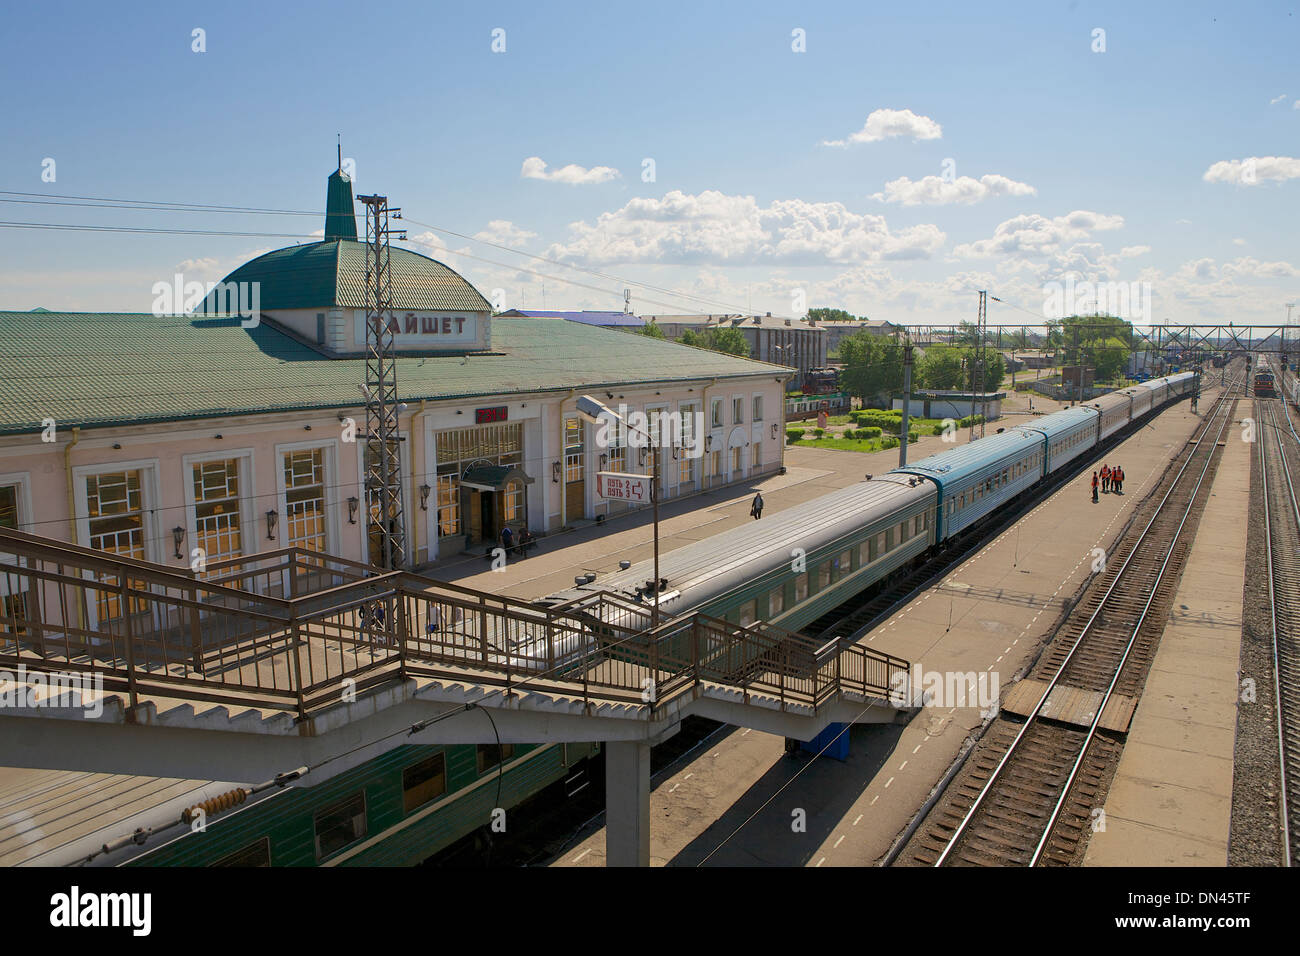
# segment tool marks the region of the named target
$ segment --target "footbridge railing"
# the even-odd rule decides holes
[[[653,629],[649,607],[603,591],[555,607],[544,607],[407,572],[382,573],[358,562],[295,547],[212,563],[198,573],[181,570],[0,528],[0,672],[93,674],[109,690],[126,693],[133,708],[145,697],[222,703],[291,711],[301,718],[340,701],[343,689],[358,690],[397,678],[417,676],[498,688],[506,694],[532,690],[573,697],[586,703],[627,702],[657,707],[704,684],[733,688],[748,702],[756,695],[816,708],[844,691],[866,697],[884,697],[907,662],[858,645],[824,644],[761,622],[744,627],[697,613],[674,618]]]

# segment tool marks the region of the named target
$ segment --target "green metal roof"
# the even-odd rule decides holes
[[[364,358],[327,358],[266,323],[246,330],[234,318],[158,317],[146,314],[0,312],[0,434],[38,432],[42,418],[53,417],[61,428],[169,421],[300,409],[358,407],[358,385],[366,379]],[[470,399],[542,391],[603,388],[766,374],[789,376],[786,368],[636,335],[553,319],[492,318],[493,353],[398,358],[398,392],[405,401]]]
[[[260,307],[267,312],[290,309],[365,308],[366,246],[354,239],[337,239],[288,247],[276,250],[249,261],[225,277],[224,282],[260,282]],[[391,269],[394,310],[491,311],[491,305],[473,286],[446,265],[412,251],[395,246],[391,248]],[[226,306],[212,295],[199,312],[209,313]]]

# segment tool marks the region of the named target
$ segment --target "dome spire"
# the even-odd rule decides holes
[[[344,239],[357,240],[358,236],[355,215],[351,179],[342,171],[341,135],[338,142],[338,166],[336,172],[331,174],[328,180],[325,232],[324,237],[325,241]]]

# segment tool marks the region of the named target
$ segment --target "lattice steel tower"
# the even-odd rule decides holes
[[[389,215],[400,218],[400,209],[390,209],[384,196],[358,196],[366,206],[366,376],[367,421],[365,456],[365,483],[367,503],[367,524],[371,545],[370,562],[386,570],[398,570],[405,566],[406,549],[401,487],[399,416],[395,358],[392,352],[395,321],[392,312],[392,301]],[[405,239],[405,231],[399,231],[398,238]]]

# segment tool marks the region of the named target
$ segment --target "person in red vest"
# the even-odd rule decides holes
[[[1109,466],[1103,465],[1100,473],[1101,487],[1102,493],[1107,493],[1109,488],[1111,473]]]
[[[1098,473],[1094,471],[1091,484],[1092,492],[1092,499],[1094,503],[1098,503]]]
[[[1124,474],[1121,466],[1117,466],[1112,473],[1112,486],[1116,493],[1122,493],[1122,486],[1124,478]]]

